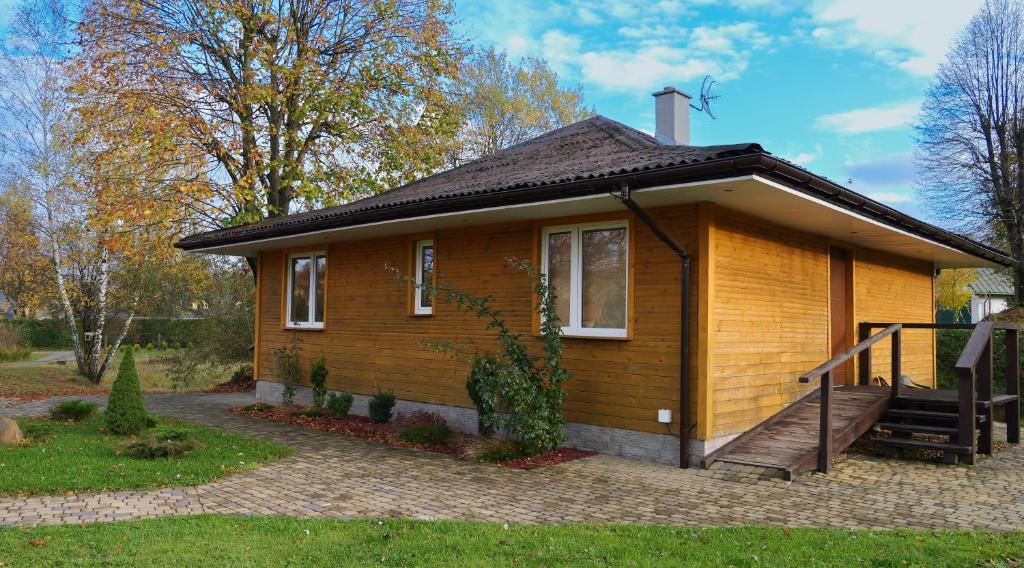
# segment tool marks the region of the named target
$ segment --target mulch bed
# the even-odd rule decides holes
[[[411,448],[472,460],[472,447],[481,440],[474,436],[457,432],[455,438],[448,444],[425,444],[409,442],[401,437],[402,432],[408,428],[430,424],[443,424],[443,420],[438,415],[423,412],[399,413],[389,422],[382,424],[372,422],[368,417],[351,414],[343,418],[335,418],[329,415],[309,416],[303,414],[305,408],[293,406],[248,409],[240,406],[229,409],[233,413],[290,424],[317,431],[333,432],[368,440],[380,442],[396,447]],[[596,453],[575,448],[559,448],[551,452],[536,456],[518,458],[497,463],[502,466],[514,469],[530,470],[545,466],[559,464],[594,455]]]
[[[583,450],[578,449],[574,447],[568,447],[564,448],[559,448],[549,453],[537,456],[519,458],[499,463],[500,465],[515,469],[526,470],[530,470],[550,465],[558,464],[596,455],[596,452]]]
[[[226,393],[249,392],[255,391],[256,387],[256,382],[254,378],[250,377],[244,377],[239,379],[233,379],[223,383],[214,386],[206,390],[207,393]]]

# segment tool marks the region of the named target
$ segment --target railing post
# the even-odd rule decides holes
[[[992,405],[993,395],[993,366],[992,347],[993,339],[992,332],[990,332],[978,362],[976,378],[977,386],[977,400],[989,402],[981,412],[985,419],[981,427],[981,433],[979,437],[979,452],[988,455],[992,455],[993,433],[993,409]]]
[[[891,393],[891,399],[894,400],[899,396],[901,385],[901,343],[902,329],[897,329],[891,336],[891,345],[892,349],[891,356],[891,378],[892,382]]]
[[[861,352],[858,356],[858,384],[865,386],[870,385],[871,363],[871,349],[869,348]],[[858,343],[862,342],[870,337],[871,331],[871,325],[867,322],[861,322],[858,327]]]
[[[975,436],[976,419],[975,376],[973,369],[961,368],[957,370],[959,375],[958,430],[958,444],[969,448],[969,453],[964,458],[966,462],[972,465],[976,463],[976,456],[977,446]]]
[[[819,430],[819,441],[818,472],[828,473],[831,467],[832,449],[832,380],[831,371],[827,371],[820,377],[820,402],[821,408]]]
[[[1008,405],[1006,409],[1007,433],[1007,442],[1015,444],[1020,442],[1020,379],[1019,356],[1019,332],[1017,328],[1005,330],[1006,374],[1006,384],[1007,394],[1017,396],[1018,400]]]

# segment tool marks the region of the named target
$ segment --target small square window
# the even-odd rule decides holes
[[[295,328],[324,328],[326,257],[324,251],[289,255],[287,267],[287,313],[286,327]]]
[[[417,285],[414,291],[414,313],[418,315],[427,315],[432,314],[433,302],[433,297],[423,289],[423,285],[434,286],[434,244],[432,240],[423,240],[416,243],[415,261],[416,265],[415,281]]]

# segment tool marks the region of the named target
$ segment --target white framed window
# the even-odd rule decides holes
[[[629,226],[626,220],[619,221],[546,227],[542,232],[542,269],[556,297],[556,308],[562,327],[562,333],[569,336],[627,337],[628,305]]]
[[[297,328],[321,329],[324,325],[326,266],[326,253],[322,251],[290,254],[287,263],[287,284],[286,327]]]
[[[418,315],[427,315],[432,314],[432,296],[422,289],[422,285],[432,286],[434,282],[434,242],[430,240],[421,240],[416,243],[415,254],[416,269],[415,274],[415,280],[417,285],[414,290],[414,313]]]

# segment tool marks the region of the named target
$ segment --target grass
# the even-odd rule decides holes
[[[1022,557],[1022,533],[944,532],[874,532],[831,529],[784,529],[760,527],[701,529],[653,526],[595,525],[530,526],[456,522],[297,519],[280,517],[194,516],[120,523],[22,529],[0,529],[0,566],[64,566],[73,558],[75,565],[136,566],[212,565],[217,566],[279,565],[306,566],[718,566],[814,567],[819,566],[1014,566],[1009,559]]]
[[[115,375],[121,356],[119,352],[112,360],[107,374],[100,385],[94,385],[78,373],[74,361],[69,361],[65,366],[54,363],[34,364],[30,362],[0,363],[0,396],[13,395],[36,397],[56,396],[64,394],[101,394],[108,391]],[[166,392],[174,389],[174,385],[167,372],[169,365],[168,357],[176,351],[165,350],[147,350],[143,349],[135,352],[136,363],[139,373],[140,383],[144,392]],[[190,390],[204,390],[228,380],[234,369],[230,367],[210,367],[200,376],[198,381],[190,386]]]
[[[201,447],[180,458],[146,460],[118,455],[119,446],[135,438],[109,435],[101,431],[102,415],[97,415],[78,423],[56,422],[40,418],[17,419],[25,435],[32,442],[27,446],[0,446],[0,494],[58,494],[71,491],[125,490],[201,484],[217,478],[257,467],[262,464],[291,454],[292,450],[284,446],[190,423],[160,418],[158,426],[186,429]]]

